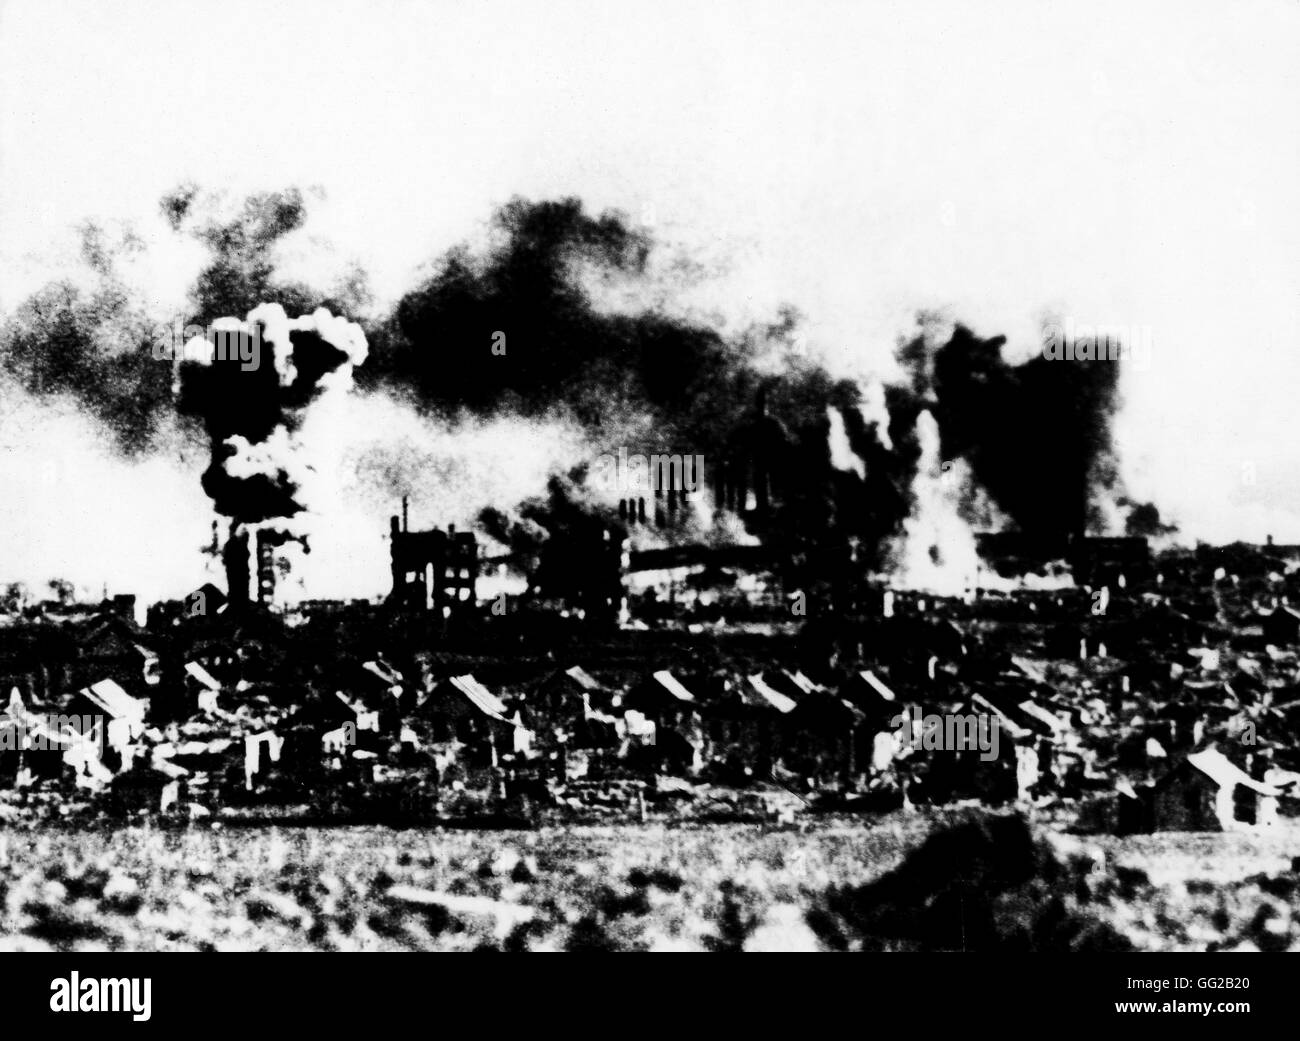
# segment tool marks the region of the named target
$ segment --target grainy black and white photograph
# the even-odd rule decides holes
[[[1293,2],[599,2],[5,0],[0,6],[0,949],[15,952],[1277,952],[1300,950],[1300,125],[1300,6]],[[1181,969],[1190,982],[1132,978],[1113,995],[1166,1011],[1229,1015],[1250,979]],[[148,1013],[148,991],[83,971],[51,982],[49,1010]]]

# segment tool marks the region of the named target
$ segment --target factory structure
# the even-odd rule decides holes
[[[432,615],[438,618],[449,619],[456,614],[476,609],[476,589],[480,566],[477,540],[472,532],[457,532],[453,524],[445,531],[436,528],[422,532],[409,530],[408,502],[403,498],[401,519],[392,516],[390,526],[390,546],[392,585],[389,602],[402,611]]]
[[[751,410],[714,454],[650,456],[656,478],[649,489],[567,511],[535,554],[497,554],[486,560],[478,535],[455,527],[411,530],[407,497],[390,521],[388,537],[391,574],[384,607],[402,617],[427,622],[428,632],[448,634],[467,623],[525,609],[533,613],[549,611],[580,620],[597,631],[626,625],[789,619],[791,599],[818,589],[821,614],[845,618],[879,614],[885,603],[900,604],[953,595],[953,591],[910,587],[904,577],[883,570],[851,528],[807,526],[798,518],[834,502],[834,472],[806,466],[786,425],[769,411],[767,387],[762,387]],[[982,568],[966,580],[965,598],[999,589],[1055,566],[1080,589],[1144,583],[1153,575],[1151,547],[1146,537],[1089,536],[1079,530],[1036,536],[1014,531],[968,533]],[[218,555],[215,524],[213,553],[222,559],[230,610],[282,608],[276,586],[288,567],[280,550],[293,542],[307,549],[305,541],[267,525],[232,525]],[[479,579],[502,570],[514,575],[523,591],[485,596]],[[728,518],[743,535],[728,542],[708,536],[699,518]],[[835,507],[850,517],[859,504]]]

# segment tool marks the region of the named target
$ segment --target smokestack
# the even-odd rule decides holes
[[[409,497],[403,494],[402,501],[402,532],[409,532],[409,516],[408,511]]]
[[[229,603],[233,606],[246,605],[250,599],[250,569],[248,536],[245,531],[233,526],[223,551],[223,561],[227,578],[228,596]]]
[[[257,594],[257,603],[268,607],[274,599],[275,581],[275,566],[272,541],[264,533],[259,531],[256,536]]]

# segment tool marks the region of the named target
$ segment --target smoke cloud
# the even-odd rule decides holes
[[[218,512],[244,525],[289,519],[309,508],[308,494],[315,477],[310,450],[298,435],[308,408],[324,396],[346,394],[352,385],[352,370],[366,359],[367,344],[360,326],[321,308],[309,315],[289,319],[280,303],[255,306],[243,323],[222,320],[214,341],[201,337],[187,345],[180,365],[180,411],[201,418],[212,444],[212,461],[202,481]],[[224,357],[217,346],[227,346]]]
[[[617,504],[587,480],[594,459],[613,451],[703,455],[706,481],[673,531],[635,530],[636,542],[766,540],[776,552],[807,558],[852,543],[866,564],[920,575],[941,557],[973,568],[971,527],[1008,524],[1055,540],[1102,524],[1109,508],[1121,505],[1110,426],[1119,398],[1115,363],[1005,362],[1002,336],[986,339],[923,314],[919,333],[898,348],[904,383],[839,379],[807,356],[794,310],[729,334],[718,319],[673,309],[648,232],[618,213],[590,214],[577,199],[509,202],[493,217],[486,248],[453,247],[386,313],[370,317],[365,275],[352,267],[323,290],[283,276],[284,245],[305,226],[308,200],[296,190],[258,194],[236,206],[187,185],[162,200],[169,228],[204,249],[190,292],[188,323],[209,327],[173,367],[154,359],[157,331],[168,326],[120,274],[121,260],[144,247],[128,234],[116,240],[90,225],[82,236],[82,277],[48,286],[23,303],[0,328],[0,373],[31,408],[72,409],[99,456],[166,462],[169,476],[197,467],[196,445],[210,453],[200,481],[214,511],[233,522],[330,547],[293,566],[301,595],[377,595],[386,576],[385,517],[408,495],[418,524],[473,523],[520,554],[533,557],[554,532],[613,514]],[[760,531],[711,508],[719,467],[760,446],[780,492]],[[1133,522],[1143,530],[1161,527],[1146,508]],[[198,576],[196,567],[171,590],[182,593]]]

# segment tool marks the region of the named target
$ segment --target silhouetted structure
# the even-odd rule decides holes
[[[233,610],[248,604],[250,600],[250,582],[251,576],[249,538],[247,531],[240,529],[232,529],[223,549],[223,562],[227,580],[228,602]]]
[[[254,602],[262,606],[269,606],[274,600],[277,580],[275,554],[276,547],[294,539],[281,533],[259,529],[251,533],[246,529],[233,527],[222,551],[223,563],[227,579],[229,606],[235,610]]]
[[[550,539],[543,548],[539,567],[533,577],[534,591],[543,597],[561,602],[577,612],[589,624],[597,628],[617,626],[627,611],[624,577],[629,561],[626,533],[619,527],[606,524],[598,518],[574,517],[561,536]]]
[[[703,456],[678,453],[653,454],[648,457],[648,471],[646,478],[651,487],[648,493],[619,499],[619,521],[628,526],[653,524],[656,528],[673,528],[684,522],[689,515],[692,492],[698,492],[704,481]]]
[[[783,469],[791,448],[791,437],[783,422],[768,413],[767,387],[759,389],[753,415],[735,431],[716,478],[715,496],[717,509],[731,511],[748,520],[762,521],[767,518],[771,509],[781,501],[785,484]]]
[[[390,601],[408,611],[433,613],[445,619],[462,610],[472,610],[476,604],[476,585],[479,568],[477,540],[471,532],[457,532],[452,524],[445,532],[437,528],[423,532],[412,532],[407,528],[404,502],[402,519],[391,517],[391,565],[393,587]]]

